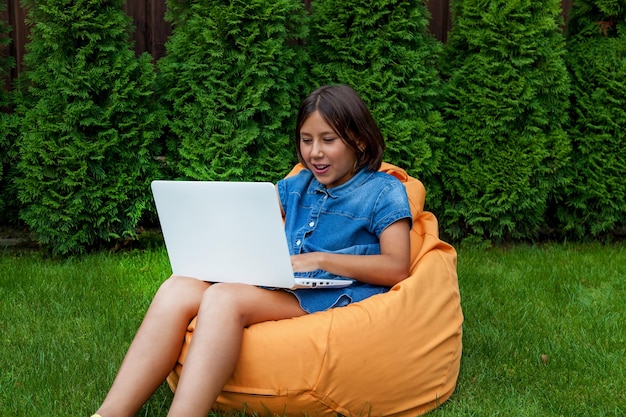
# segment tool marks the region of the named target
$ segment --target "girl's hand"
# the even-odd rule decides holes
[[[316,252],[308,253],[294,255],[291,256],[291,262],[294,272],[310,272],[318,269],[322,269],[320,263],[320,253]]]
[[[316,252],[293,255],[291,261],[294,272],[308,272],[316,270],[323,270],[336,275],[355,279],[362,282],[377,285],[392,286],[406,278],[410,272],[410,250],[409,221],[404,218],[388,226],[381,235],[380,242],[381,253],[377,255],[357,255]]]

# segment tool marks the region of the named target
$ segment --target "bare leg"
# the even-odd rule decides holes
[[[98,412],[102,417],[133,417],[164,380],[173,368],[180,352],[187,326],[192,318],[197,314],[203,295],[210,284],[191,278],[173,277],[163,283],[155,296],[137,333],[128,351],[110,390]]]
[[[244,327],[260,322],[300,316],[305,314],[292,294],[281,291],[272,291],[246,285],[234,284],[215,284],[205,291],[198,315],[198,320],[170,411],[168,416],[206,416],[226,382],[233,372],[239,356]]]

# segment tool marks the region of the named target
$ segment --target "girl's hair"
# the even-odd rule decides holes
[[[381,165],[385,148],[385,141],[367,106],[357,92],[347,85],[327,85],[319,88],[309,95],[300,106],[297,119],[295,135],[298,160],[305,165],[301,152],[300,142],[301,138],[300,131],[303,124],[312,113],[318,110],[322,117],[346,144],[355,151],[357,158],[356,171],[365,166],[368,170],[377,171]]]

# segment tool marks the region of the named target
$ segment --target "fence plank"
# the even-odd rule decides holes
[[[15,60],[15,67],[11,70],[7,84],[10,84],[22,70],[22,60],[25,53],[25,46],[28,40],[29,31],[25,23],[26,14],[24,10],[21,6],[19,0],[7,0],[7,23],[11,26],[12,30],[10,34],[12,41],[9,50],[10,50],[10,54]]]
[[[451,20],[449,0],[428,0],[427,6],[431,14],[431,18],[429,28],[430,32],[439,40],[443,42],[447,41],[447,33],[451,26]]]
[[[147,19],[149,29],[147,33],[147,43],[148,47],[147,51],[152,55],[155,61],[164,56],[166,51],[165,46],[168,37],[171,33],[171,25],[164,20],[166,9],[166,4],[164,0],[147,0]]]
[[[136,51],[145,51],[149,49],[147,43],[148,23],[146,19],[146,1],[126,1],[124,8],[125,12],[132,18],[135,29],[133,35],[134,47]]]

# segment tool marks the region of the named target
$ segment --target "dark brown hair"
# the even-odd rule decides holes
[[[335,132],[348,146],[354,150],[357,156],[357,170],[363,167],[373,171],[378,170],[381,165],[385,148],[385,141],[367,106],[357,92],[347,85],[327,85],[319,88],[309,95],[302,103],[298,112],[295,135],[298,160],[305,165],[301,152],[300,143],[300,131],[303,124],[312,113],[318,111],[324,120],[332,127]]]

